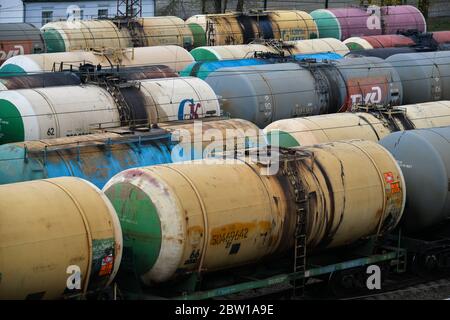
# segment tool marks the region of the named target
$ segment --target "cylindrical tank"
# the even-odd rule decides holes
[[[433,48],[425,48],[403,47],[393,47],[391,48],[381,48],[361,50],[353,50],[345,56],[347,58],[362,57],[375,57],[383,59],[386,59],[392,55],[408,53],[426,52],[433,51],[437,50]]]
[[[262,128],[274,121],[280,119],[319,114],[332,112],[327,98],[328,92],[321,93],[316,90],[316,80],[312,72],[296,63],[277,63],[279,64],[259,65],[241,67],[223,68],[209,74],[205,81],[210,85],[221,101],[222,111],[234,118],[244,119],[252,122]]]
[[[0,266],[1,274],[0,299],[58,299],[78,294],[83,294],[105,288],[112,282],[120,266],[123,245],[121,227],[115,211],[108,199],[99,189],[86,181],[76,178],[59,178],[4,185],[0,187],[0,217],[2,224],[0,231]],[[80,271],[81,290],[67,288],[68,283],[72,282],[71,275],[75,271]]]
[[[278,10],[274,11],[270,11],[266,12],[269,21],[272,28],[273,39],[288,41],[314,39],[319,37],[319,32],[316,24],[312,16],[306,12],[297,10]],[[263,38],[267,38],[267,36]]]
[[[200,79],[192,77],[180,78],[150,79],[140,81],[138,86],[133,86],[122,88],[121,93],[127,104],[127,110],[123,110],[112,95],[106,90],[94,85],[57,87],[34,89],[0,91],[0,118],[2,122],[0,129],[0,144],[5,143],[44,139],[86,134],[97,128],[105,128],[136,123],[151,124],[168,121],[203,118],[209,116],[220,116],[220,108],[218,100],[214,92],[208,84]]]
[[[393,132],[399,130],[406,130],[422,128],[430,128],[442,126],[450,126],[450,101],[439,101],[429,103],[401,106],[397,108],[405,111],[402,113],[393,113],[386,117],[382,117],[380,113],[375,110],[371,112],[339,113],[335,114],[279,120],[274,122],[265,128],[264,131],[267,136],[269,142],[273,145],[277,145],[283,147],[290,147],[301,146],[332,142],[341,140],[358,139],[370,140],[376,142]]]
[[[13,56],[20,55],[37,53],[41,53],[45,52],[45,45],[40,30],[28,23],[0,23],[0,65],[5,61]]]
[[[414,53],[408,54],[403,54],[393,55],[385,60],[394,67],[398,73],[402,82],[404,95],[403,100],[403,104],[407,104],[443,100],[450,100],[450,52],[444,51],[436,52]]]
[[[0,76],[0,91],[5,90],[11,90],[24,89],[44,87],[61,86],[70,85],[80,85],[81,83],[79,76],[74,73],[68,72],[56,72],[52,73],[45,73],[25,75],[15,76],[12,77],[8,76],[9,77]]]
[[[420,10],[413,6],[409,5],[401,5],[397,6],[389,6],[381,7],[381,19],[383,31],[383,34],[395,34],[404,31],[412,30],[416,30],[419,32],[426,32],[427,26],[426,21],[423,15]]]
[[[100,49],[104,48],[111,49],[128,48],[133,46],[132,38],[127,28],[119,29],[111,20],[88,20],[84,21],[78,20],[76,21],[61,21],[46,23],[41,29],[42,34],[47,48],[47,52],[51,53],[89,49]]]
[[[436,31],[432,33],[432,38],[439,44],[446,44],[450,43],[450,31]]]
[[[319,39],[302,40],[294,41],[289,41],[284,44],[288,47],[286,51],[287,54],[309,54],[318,53],[333,52],[342,55],[348,54],[349,50],[345,44],[338,39],[330,38],[321,38]]]
[[[295,201],[297,192],[304,192],[307,199],[307,243],[309,249],[333,247],[350,244],[363,237],[384,233],[395,227],[402,215],[404,203],[404,181],[397,163],[387,151],[376,143],[364,141],[350,141],[291,150],[288,155],[282,154],[276,163],[282,167],[272,175],[264,175],[266,166],[258,163],[236,161],[232,163],[200,161],[191,163],[165,165],[126,170],[112,178],[103,189],[118,213],[124,234],[124,258],[133,256],[133,262],[120,270],[132,271],[146,286],[167,281],[187,272],[224,269],[254,262],[271,255],[293,249],[296,215],[299,206]],[[295,173],[296,184],[290,180],[289,170]],[[138,238],[134,234],[146,235]]]
[[[379,142],[390,151],[399,164],[404,174],[407,191],[407,201],[405,209],[405,214],[402,220],[402,226],[408,232],[418,231],[430,227],[450,218],[450,191],[449,187],[450,175],[450,127],[435,128],[393,133]]]
[[[280,57],[252,59],[227,60],[199,62],[196,62],[188,66],[182,71],[180,73],[181,76],[194,76],[202,79],[206,79],[211,73],[221,68],[236,67],[250,66],[254,65],[269,64],[285,62],[290,59],[298,60],[299,61],[307,59],[312,59],[316,61],[331,60],[336,60],[344,58],[336,53],[331,52],[329,53],[307,54],[297,54],[293,56],[284,58]]]
[[[196,119],[211,116],[220,116],[221,112],[219,102],[215,93],[211,87],[204,81],[198,78],[192,77],[182,77],[178,78],[152,79],[141,81],[138,89],[134,87],[121,90],[128,104],[134,112],[133,117],[136,120],[143,120],[149,123],[156,123],[170,121]]]
[[[204,121],[200,125],[188,124],[164,125],[162,130],[136,135],[122,135],[112,132],[71,137],[7,144],[0,146],[0,184],[4,184],[31,180],[52,178],[64,176],[74,176],[88,180],[99,188],[103,187],[110,178],[121,171],[131,168],[203,158],[213,152],[217,153],[232,150],[265,146],[265,141],[256,126],[247,121],[236,119]]]
[[[224,14],[215,14],[206,16],[207,24],[207,45],[215,46],[222,45],[245,44],[244,40],[243,31],[240,23],[238,22],[236,13],[226,13]]]
[[[219,46],[199,47],[195,49],[190,52],[194,59],[198,62],[209,61],[230,60],[243,59],[254,58],[256,52],[278,53],[273,47],[260,44],[246,44],[244,45],[227,45]]]
[[[370,12],[360,8],[347,7],[349,8],[340,8],[320,9],[312,11],[311,14],[318,27],[320,38],[333,38],[343,40],[356,36],[361,36],[378,35],[382,34],[381,28],[369,28],[370,24],[371,16]]]
[[[206,30],[207,24],[206,15],[196,15],[191,17],[186,20],[186,23],[190,29],[191,30],[194,42],[194,48],[207,45],[206,36]]]
[[[145,44],[148,46],[154,46],[177,45],[189,49],[189,50],[193,48],[194,42],[192,31],[189,27],[181,18],[173,16],[165,16],[161,17],[148,17],[135,19],[142,29],[143,36],[145,39]]]
[[[70,86],[16,90],[0,91],[0,117],[2,124],[0,128],[0,144],[30,140],[35,140],[85,134],[90,133],[94,124],[102,123],[104,127],[120,125],[120,116],[113,98],[106,90],[93,85],[85,86]]]
[[[344,43],[350,50],[361,50],[381,48],[404,47],[412,46],[416,43],[410,38],[402,35],[394,34],[388,34],[386,35],[369,36],[357,37],[352,37],[345,40]]]
[[[78,52],[65,52],[18,56],[10,59],[0,68],[0,73],[18,74],[58,70],[63,69],[68,70],[72,68],[76,70],[82,64],[88,63],[95,66],[100,65],[105,68],[110,68],[111,65],[128,67],[137,66],[142,67],[152,65],[166,65],[178,73],[195,60],[187,50],[177,46],[156,46],[154,47],[131,48],[114,50],[103,53],[76,51]]]
[[[402,85],[398,72],[390,64],[379,58],[373,57],[360,57],[362,58],[345,59],[337,60],[332,62],[344,80],[344,85],[339,85],[341,95],[344,99],[339,111],[351,110],[353,106],[358,104],[369,105],[374,104],[388,106],[401,105],[403,96]]]

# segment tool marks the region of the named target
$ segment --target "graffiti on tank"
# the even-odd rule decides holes
[[[14,56],[19,55],[23,55],[25,54],[25,50],[23,46],[21,45],[5,45],[7,46],[2,46],[2,50],[0,50],[0,63]]]
[[[367,12],[370,16],[367,20],[367,28],[370,30],[380,30],[381,28],[381,11],[380,7],[376,6],[370,6],[367,8]]]
[[[198,119],[199,117],[198,113],[200,108],[202,107],[200,103],[195,103],[194,99],[185,99],[180,102],[178,110],[178,120],[184,120],[188,119],[189,120]],[[189,112],[187,113],[185,112],[186,106],[186,104],[189,108]],[[188,115],[188,117],[187,118],[184,116]]]
[[[380,103],[382,95],[380,87],[373,87],[371,88],[372,92],[367,92],[364,97],[363,94],[357,94],[351,95],[352,105],[358,104],[360,103],[367,104],[371,104]]]
[[[370,77],[366,78],[359,78],[349,79],[347,82],[347,100],[345,105],[342,109],[342,111],[350,111],[353,106],[358,105],[363,105],[382,104],[387,97],[389,92],[388,85],[389,82],[386,77]]]

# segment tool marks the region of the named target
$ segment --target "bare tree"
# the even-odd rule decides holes
[[[419,10],[423,13],[424,16],[427,20],[428,17],[430,2],[429,0],[420,0],[418,6]]]
[[[238,0],[237,2],[236,11],[239,12],[243,12],[244,4],[245,0]]]
[[[222,0],[214,0],[214,12],[217,13],[221,13],[222,11]]]

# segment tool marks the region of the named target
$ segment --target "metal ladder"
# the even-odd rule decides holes
[[[297,154],[295,150],[294,153],[297,157],[285,161],[284,167],[284,171],[290,182],[294,192],[296,208],[296,221],[294,251],[294,272],[302,277],[296,278],[293,282],[293,298],[300,298],[304,297],[304,291],[306,283],[306,279],[305,275],[306,271],[306,252],[307,230],[307,219],[309,206],[308,197],[308,193],[305,189],[296,169],[293,169],[297,160],[307,157]]]
[[[119,110],[121,124],[126,123],[131,128],[135,127],[132,111],[125,99],[120,89],[124,87],[130,87],[134,84],[126,83],[121,85],[121,84],[116,83],[116,79],[105,79],[105,85],[106,89],[112,96]]]

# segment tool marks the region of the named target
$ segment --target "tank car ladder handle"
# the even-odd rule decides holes
[[[308,200],[304,186],[299,180],[299,178],[291,168],[290,165],[294,159],[286,160],[284,162],[283,174],[287,176],[294,189],[295,202],[297,207],[296,212],[296,220],[294,252],[294,273],[303,273],[303,278],[294,280],[294,286],[293,295],[296,297],[304,297],[304,290],[306,283],[305,275],[306,269],[306,222],[308,211]]]
[[[85,279],[83,291],[83,295],[86,295],[91,274],[93,254],[92,235],[90,231],[88,220],[84,211],[76,200],[70,192],[65,188],[64,187],[53,182],[48,180],[42,180],[53,185],[60,189],[68,195],[81,214],[82,220],[85,227],[86,232],[88,239],[88,248],[89,252],[88,261],[88,268],[87,273]]]

